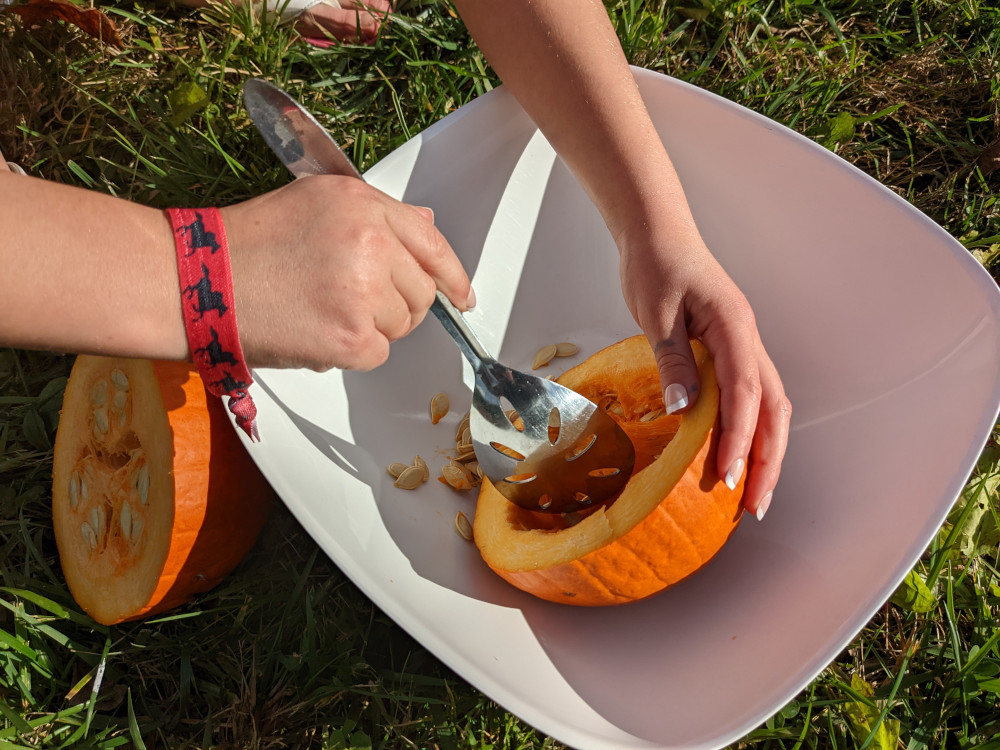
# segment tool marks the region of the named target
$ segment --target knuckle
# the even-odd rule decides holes
[[[783,394],[776,405],[776,411],[783,422],[786,423],[790,422],[793,409],[791,401]]]
[[[690,371],[694,369],[694,364],[690,355],[686,352],[674,346],[668,344],[664,342],[655,346],[655,358],[657,366],[660,371],[674,371],[683,370]]]
[[[732,389],[743,397],[751,400],[755,403],[760,403],[763,392],[761,381],[756,370],[745,369],[740,371],[732,384]]]

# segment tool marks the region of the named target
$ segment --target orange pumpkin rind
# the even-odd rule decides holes
[[[602,350],[561,376],[558,381],[599,403],[603,393],[613,392],[624,415],[619,422],[636,445],[636,467],[628,483],[612,504],[599,508],[572,526],[512,505],[485,478],[479,495],[474,524],[475,541],[487,565],[514,586],[546,600],[581,606],[617,605],[647,598],[686,578],[704,566],[726,542],[741,520],[743,480],[731,491],[719,476],[716,468],[719,392],[710,355],[698,341],[692,341],[701,381],[701,391],[694,407],[682,416],[660,416],[645,423],[636,417],[663,405],[656,363],[646,338],[637,335]]]

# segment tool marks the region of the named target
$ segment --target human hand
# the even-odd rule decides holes
[[[698,231],[692,225],[656,232],[644,227],[633,239],[621,238],[621,281],[626,302],[653,347],[669,413],[690,409],[698,398],[699,380],[688,338],[699,338],[713,356],[720,389],[721,435],[718,453],[718,474],[734,487],[750,461],[743,499],[744,507],[761,519],[770,502],[787,444],[791,407],[778,374],[761,341],[750,304],[708,250]]]
[[[331,368],[369,370],[386,361],[390,343],[410,333],[426,315],[438,288],[463,312],[475,303],[468,276],[445,239],[434,226],[432,210],[403,204],[354,177],[318,176],[299,179],[275,191],[221,210],[229,243],[241,344],[250,366],[303,367],[321,371]]]

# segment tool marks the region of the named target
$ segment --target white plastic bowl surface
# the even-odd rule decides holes
[[[388,363],[371,373],[258,370],[255,392],[262,442],[247,447],[288,507],[332,559],[383,610],[465,679],[539,729],[576,748],[718,748],[754,729],[810,682],[855,636],[919,558],[960,491],[996,419],[1000,397],[1000,297],[992,280],[957,242],[908,203],[818,145],[748,110],[676,80],[636,70],[644,98],[683,179],[699,226],[713,252],[752,302],[763,338],[794,403],[793,427],[782,477],[764,523],[748,517],[716,559],[697,575],[651,600],[617,608],[585,609],[545,603],[513,589],[487,569],[474,548],[451,528],[456,511],[473,514],[474,498],[454,493],[433,479],[414,493],[394,489],[384,467],[422,454],[436,477],[469,399],[470,376],[461,354],[432,317],[393,349]],[[498,359],[527,371],[539,346],[569,339],[582,351],[544,372],[558,372],[637,329],[620,297],[615,248],[596,210],[510,95],[501,89],[484,96],[415,137],[367,173],[370,182],[405,201],[429,207],[473,277],[480,305],[468,318]],[[435,427],[428,418],[429,399],[440,390],[450,394],[453,413]]]

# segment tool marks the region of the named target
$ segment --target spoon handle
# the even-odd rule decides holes
[[[441,291],[437,291],[435,300],[431,305],[430,310],[440,322],[444,328],[454,340],[463,354],[476,372],[480,372],[484,366],[493,362],[492,356],[488,353],[463,316]]]

